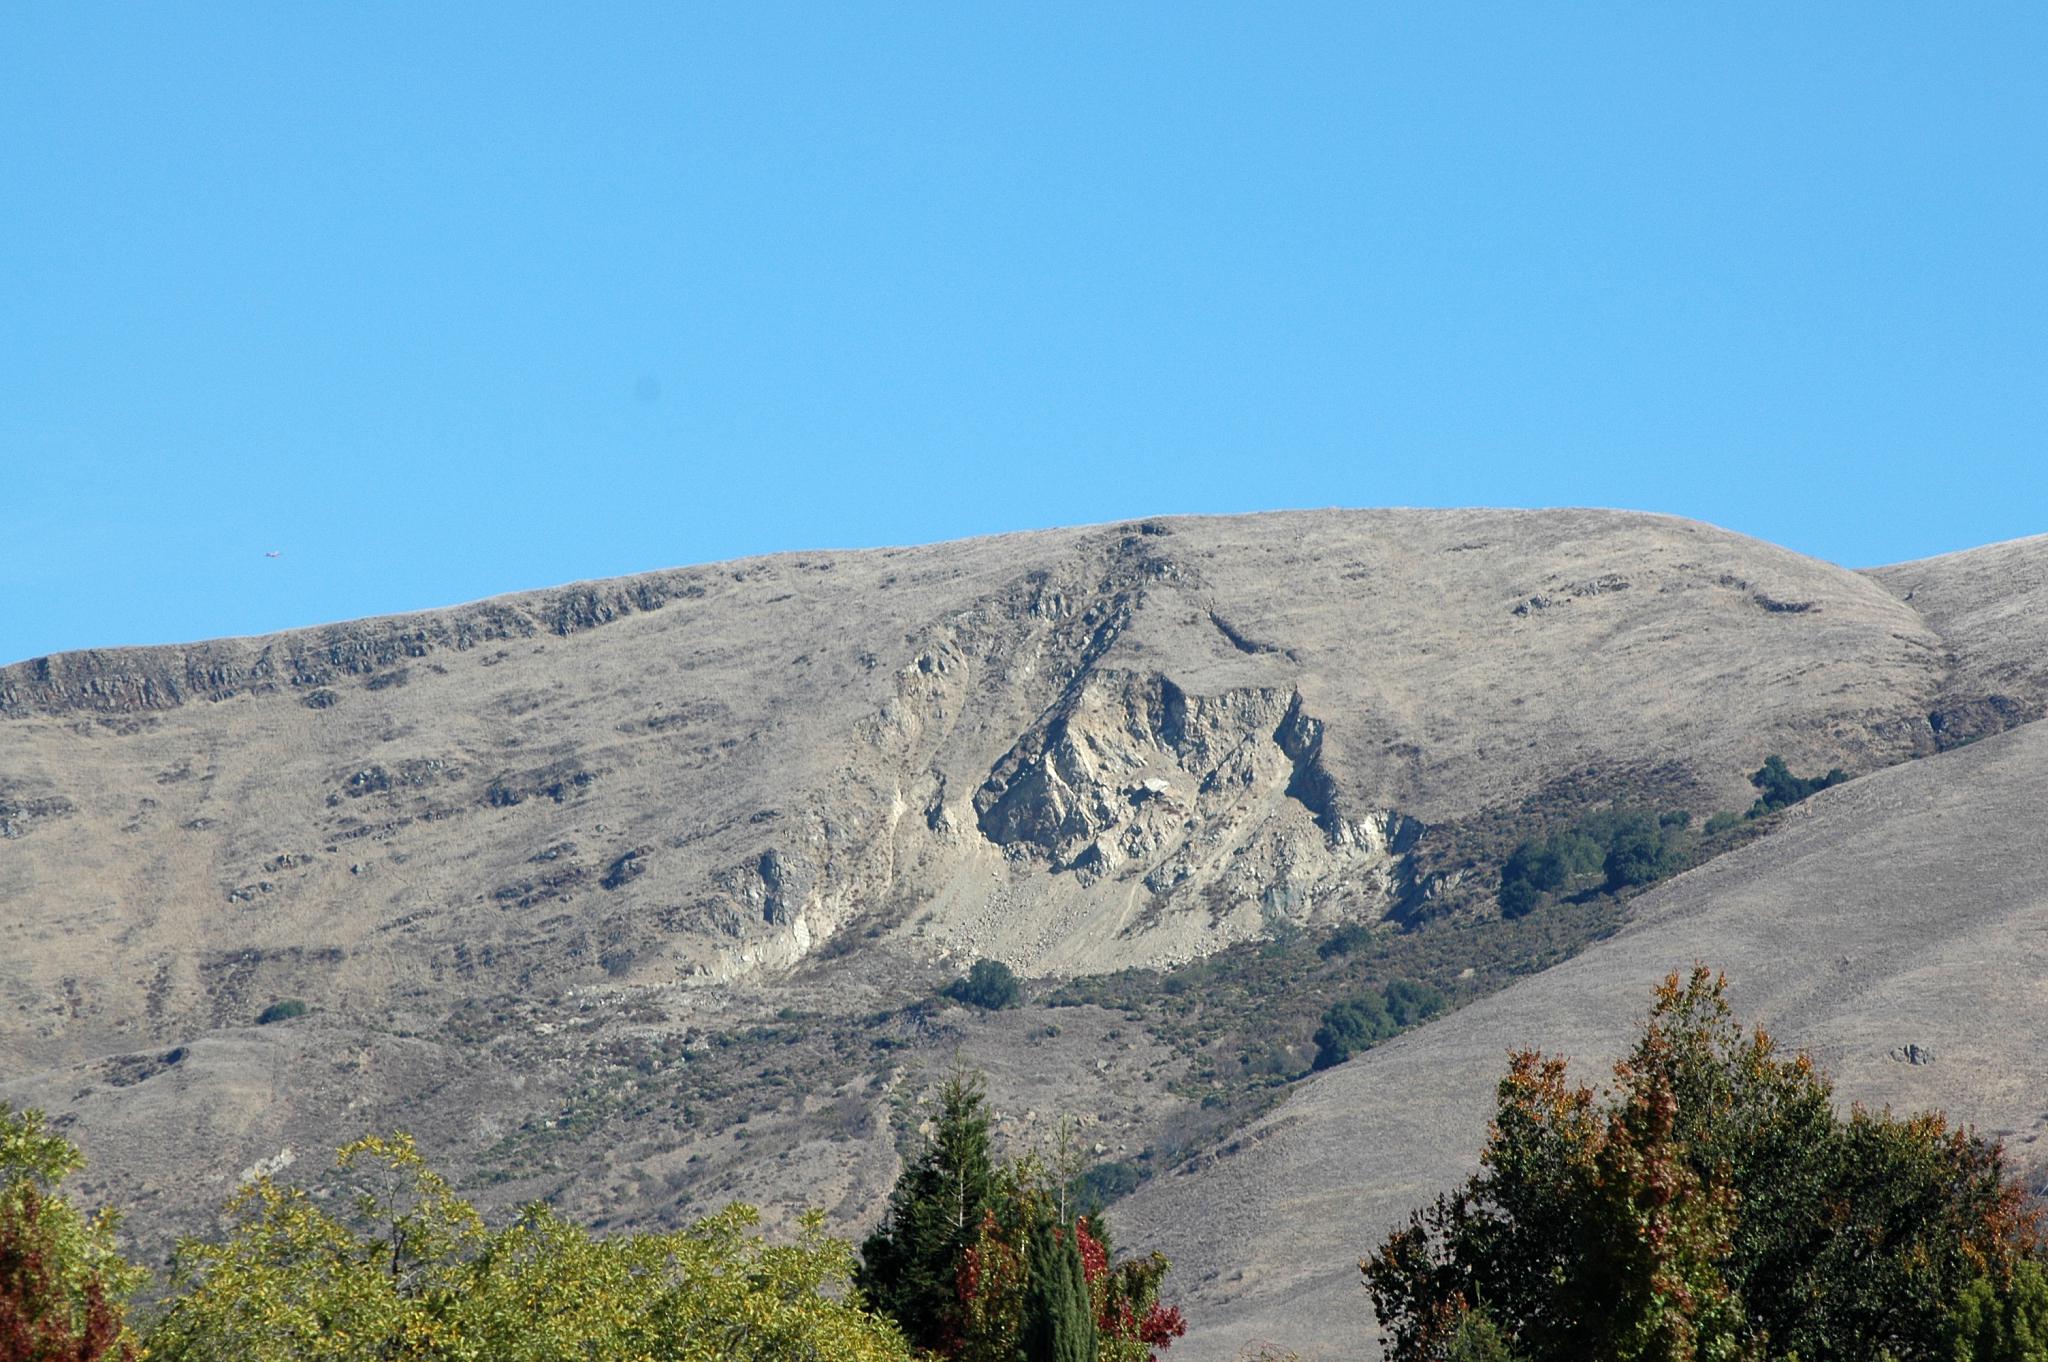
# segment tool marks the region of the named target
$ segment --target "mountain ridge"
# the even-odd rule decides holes
[[[210,643],[62,654],[0,671],[0,1097],[50,1106],[96,1160],[91,1186],[135,1207],[148,1242],[199,1223],[241,1170],[283,1158],[308,1167],[337,1133],[418,1124],[431,1153],[494,1197],[544,1196],[613,1225],[669,1224],[730,1194],[781,1204],[795,1185],[849,1228],[873,1217],[899,1157],[894,1121],[948,1052],[989,1067],[1007,1138],[1027,1141],[1048,1110],[1081,1111],[1104,1160],[1240,1138],[1207,1122],[1204,1045],[1098,1004],[980,1015],[934,1003],[934,990],[973,957],[999,957],[1040,982],[1188,967],[1222,952],[1347,930],[1498,924],[1494,875],[1513,840],[1609,803],[1702,816],[1749,803],[1748,773],[1773,752],[1801,771],[1877,772],[2025,724],[2048,698],[2048,610],[2035,610],[2048,538],[1856,573],[1700,523],[1627,511],[1310,511],[1161,518],[894,549],[793,553],[522,593],[452,608]],[[1213,1251],[1183,1250],[1218,1328],[1259,1313],[1215,1286]],[[1307,1033],[1243,1038],[1243,1062],[1304,1045]],[[1132,1208],[1172,1238],[1159,1178]],[[307,1002],[310,1016],[264,1027],[257,1016],[284,998]],[[1513,961],[1493,961],[1474,990],[1509,983]]]

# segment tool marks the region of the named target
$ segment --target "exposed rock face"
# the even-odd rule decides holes
[[[1307,714],[1301,694],[1262,687],[1232,690],[1213,697],[1190,696],[1165,676],[1093,673],[999,761],[974,798],[979,829],[991,842],[1083,879],[1137,879],[1159,900],[1205,896],[1293,917],[1305,916],[1318,890],[1362,874],[1372,885],[1364,900],[1385,895],[1393,873],[1392,857],[1420,828],[1392,810],[1350,820],[1338,809],[1335,783],[1320,764],[1323,723]]]

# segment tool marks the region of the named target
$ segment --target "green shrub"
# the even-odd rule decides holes
[[[1354,1054],[1438,1014],[1448,1005],[1445,996],[1431,985],[1399,978],[1380,990],[1342,999],[1327,1008],[1314,1038],[1318,1050],[1312,1065],[1317,1072],[1341,1063]]]
[[[1748,818],[1760,817],[1806,799],[1813,794],[1847,780],[1847,774],[1837,767],[1818,777],[1800,777],[1793,774],[1780,756],[1773,754],[1767,757],[1762,767],[1750,776],[1750,783],[1760,791],[1760,796],[1748,812]]]
[[[1602,864],[1606,887],[1610,891],[1652,883],[1675,870],[1679,857],[1678,849],[1666,834],[1666,825],[1637,815],[1623,820],[1613,829]]]
[[[1099,1215],[1102,1209],[1118,1199],[1136,1190],[1143,1180],[1143,1171],[1137,1163],[1125,1159],[1096,1165],[1077,1177],[1072,1184],[1073,1199],[1082,1212],[1091,1216]]]
[[[1694,846],[1689,811],[1670,810],[1656,816],[1615,808],[1587,813],[1565,829],[1517,845],[1503,864],[1498,902],[1504,917],[1519,918],[1541,906],[1548,898],[1595,887],[1610,892],[1654,882],[1684,867]]]
[[[304,1002],[296,999],[289,999],[272,1003],[261,1012],[256,1019],[257,1024],[265,1025],[302,1016],[308,1012],[308,1007]]]
[[[1947,1339],[1954,1362],[2048,1362],[2048,1275],[2037,1261],[2022,1262],[2004,1285],[1987,1276],[1978,1278],[1966,1288],[1948,1323]]]
[[[1709,818],[1704,827],[1704,835],[1709,838],[1716,837],[1734,828],[1741,826],[1744,821],[1744,815],[1729,811],[1718,811]]]
[[[1319,959],[1327,960],[1340,956],[1347,956],[1365,949],[1371,944],[1373,933],[1365,924],[1350,923],[1339,927],[1323,942],[1316,948]]]
[[[1312,1068],[1319,1071],[1343,1062],[1352,1055],[1393,1034],[1397,1028],[1386,1008],[1383,995],[1368,993],[1336,1002],[1327,1008],[1314,1038],[1317,1048]]]
[[[1387,1010],[1397,1027],[1404,1028],[1419,1024],[1443,1011],[1447,1005],[1447,1000],[1441,991],[1427,984],[1407,979],[1397,979],[1386,986],[1384,993]]]
[[[946,997],[984,1010],[997,1010],[1015,1006],[1020,1001],[1021,991],[1019,981],[1007,965],[995,960],[981,960],[975,962],[966,975],[956,980],[943,991]]]

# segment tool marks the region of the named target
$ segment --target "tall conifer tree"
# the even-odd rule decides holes
[[[959,1307],[956,1277],[963,1251],[973,1240],[995,1186],[995,1174],[989,1150],[989,1121],[981,1076],[963,1071],[951,1074],[941,1091],[937,1122],[921,1153],[899,1175],[883,1222],[862,1245],[858,1283],[872,1305],[892,1316],[917,1346],[944,1352],[956,1329]]]
[[[1043,1221],[1035,1230],[1031,1243],[1029,1274],[1023,1306],[1023,1362],[1097,1362],[1097,1340],[1092,1304],[1074,1228]]]

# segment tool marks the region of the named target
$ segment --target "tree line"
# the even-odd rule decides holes
[[[1759,795],[1744,813],[1716,812],[1696,831],[1691,813],[1683,808],[1655,813],[1618,806],[1585,813],[1568,825],[1515,845],[1502,866],[1497,901],[1504,918],[1519,918],[1563,897],[1581,893],[1615,893],[1652,883],[1690,867],[1703,854],[1711,854],[1716,839],[1747,822],[1768,816],[1848,779],[1839,767],[1813,778],[1794,775],[1781,756],[1772,753],[1748,779]]]
[[[428,1165],[409,1136],[364,1137],[338,1152],[336,1190],[321,1194],[258,1177],[229,1202],[225,1237],[181,1242],[165,1296],[145,1311],[128,1308],[149,1277],[120,1254],[112,1213],[84,1214],[62,1192],[81,1155],[36,1112],[0,1107],[0,1362],[699,1362],[1148,1362],[1186,1328],[1177,1310],[1159,1301],[1163,1256],[1114,1261],[1107,1228],[1081,1209],[1072,1178],[1043,1156],[1001,1163],[990,1154],[988,1112],[979,1076],[958,1072],[942,1088],[935,1124],[897,1181],[883,1225],[859,1248],[823,1233],[821,1213],[807,1214],[793,1243],[773,1243],[758,1232],[758,1212],[739,1203],[677,1231],[597,1236],[537,1202],[495,1228]]]

